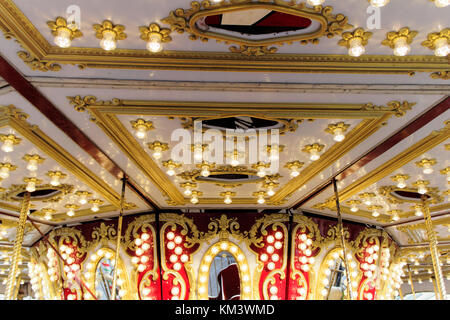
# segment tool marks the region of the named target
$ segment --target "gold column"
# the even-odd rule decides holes
[[[16,232],[16,239],[14,245],[12,258],[10,271],[8,276],[6,289],[5,294],[5,300],[13,300],[16,298],[16,294],[15,290],[16,286],[16,273],[17,275],[19,261],[21,257],[21,253],[24,234],[25,226],[29,209],[30,203],[30,192],[25,192],[23,200],[19,217],[19,221]]]
[[[411,270],[409,264],[408,265],[409,277],[411,289],[413,295],[413,299],[416,300],[416,299],[413,283],[412,279]]]
[[[113,283],[112,287],[111,300],[116,300],[116,294],[117,274],[120,249],[121,237],[122,231],[123,215],[124,199],[125,195],[126,177],[122,177],[122,187],[120,203],[120,209],[118,221],[117,232],[117,236],[116,249],[114,262]]]
[[[426,226],[427,235],[430,247],[432,261],[436,282],[437,290],[439,294],[439,300],[444,300],[446,297],[446,291],[441,267],[439,257],[439,253],[437,247],[437,240],[436,236],[431,219],[431,217],[427,201],[425,195],[422,195],[422,203],[424,210],[425,228]]]

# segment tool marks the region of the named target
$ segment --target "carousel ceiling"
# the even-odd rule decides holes
[[[32,6],[26,1],[0,0],[0,54],[62,114],[58,115],[37,106],[43,101],[32,98],[5,74],[0,82],[0,138],[12,141],[13,152],[0,151],[0,208],[6,214],[18,214],[22,192],[35,189],[30,213],[44,233],[52,226],[117,215],[120,201],[121,183],[117,170],[124,172],[137,187],[126,187],[126,213],[146,212],[153,209],[297,209],[332,216],[336,215],[334,194],[331,185],[310,196],[337,175],[342,210],[345,219],[384,226],[400,244],[422,244],[427,241],[417,194],[426,189],[439,241],[449,241],[448,223],[448,169],[449,107],[448,7],[438,7],[429,0],[396,0],[378,9],[371,8],[367,0],[328,1],[315,7],[308,2],[274,0],[174,1],[133,1],[133,7],[122,1],[42,1]],[[195,121],[202,121],[204,128],[224,133],[228,129],[278,129],[281,133],[277,141],[258,151],[268,158],[261,163],[251,162],[252,153],[247,150],[236,150],[237,159],[232,162],[234,149],[222,162],[204,158],[198,162],[183,163],[173,157],[179,143],[172,135],[182,129],[193,137]],[[186,144],[193,158],[200,147],[203,156],[211,151],[211,141],[205,140],[198,147],[193,140]],[[14,239],[14,227],[4,222],[0,242],[6,245]],[[30,227],[25,244],[32,244],[40,235]],[[69,124],[80,130],[83,136],[76,140]],[[269,150],[277,148],[281,151],[271,159]]]

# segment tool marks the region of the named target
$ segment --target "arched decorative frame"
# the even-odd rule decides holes
[[[240,280],[241,300],[248,300],[252,299],[252,290],[251,277],[247,260],[245,255],[239,246],[228,240],[220,240],[208,248],[201,261],[198,276],[198,281],[197,298],[200,300],[208,300],[209,298],[208,292],[209,282],[209,274],[212,261],[217,254],[223,251],[230,252],[235,259],[238,267]]]
[[[106,255],[110,255],[109,259],[114,261],[115,257],[115,252],[113,249],[106,247],[102,247],[94,252],[90,253],[85,262],[84,266],[84,278],[86,283],[91,291],[96,295],[95,288],[95,281],[96,271],[99,263]],[[122,297],[121,295],[122,300],[131,300],[135,299],[135,294],[136,290],[133,290],[130,281],[129,276],[124,263],[120,256],[118,260],[117,280],[119,281],[121,289],[125,290],[126,292]],[[92,300],[90,293],[86,292],[84,296],[84,300]]]
[[[334,247],[325,254],[323,258],[317,275],[314,296],[314,300],[324,300],[322,292],[325,288],[324,279],[326,279],[328,276],[325,271],[329,269],[328,263],[331,259],[335,260],[339,258],[344,261],[343,251],[341,247]],[[350,292],[353,300],[358,295],[356,294],[357,286],[361,278],[361,274],[358,270],[358,262],[354,257],[354,253],[351,248],[346,246],[347,257],[348,267],[350,274],[350,279],[351,285]]]

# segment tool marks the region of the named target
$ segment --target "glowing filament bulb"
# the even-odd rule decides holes
[[[67,212],[67,215],[71,217],[75,215],[75,212],[73,208],[69,208],[71,209]]]
[[[434,0],[434,2],[437,8],[438,7],[445,7],[449,5],[450,5],[450,0]]]
[[[200,168],[202,169],[201,171],[201,175],[204,177],[208,177],[210,174],[209,166],[208,165],[204,165]]]
[[[53,186],[59,186],[60,184],[60,176],[58,175],[53,175],[51,178],[50,184]]]
[[[272,196],[275,194],[275,190],[274,192],[273,187],[269,187],[267,193],[268,196]]]
[[[52,214],[47,212],[48,213],[45,213],[44,219],[49,220],[53,219],[52,218]]]
[[[71,46],[71,40],[72,32],[70,29],[63,27],[61,27],[57,29],[57,34],[54,39],[54,43],[58,46],[62,48],[67,48]]]
[[[325,0],[309,0],[306,2],[310,5],[314,6],[321,5],[323,3],[324,3]]]
[[[258,195],[258,199],[257,200],[258,204],[264,204],[265,202],[264,195]]]
[[[411,49],[407,42],[407,38],[405,37],[400,37],[395,40],[394,49],[394,55],[399,56],[405,56],[409,53]]]
[[[168,170],[165,172],[170,176],[176,175],[174,174],[176,173],[174,169],[176,167],[173,165],[168,165]]]
[[[422,207],[420,206],[416,206],[415,209],[415,215],[418,216],[422,216],[423,214]]]
[[[270,154],[270,160],[273,161],[277,161],[279,158],[279,151],[277,147],[273,147],[272,149],[271,147]]]
[[[99,210],[99,205],[96,203],[95,202],[91,208],[91,211],[96,212],[100,211]]]
[[[146,46],[147,50],[148,50],[151,52],[156,53],[162,51],[163,47],[161,42],[162,38],[162,36],[158,33],[152,33],[150,36]]]
[[[371,0],[370,3],[373,7],[382,7],[386,5],[391,1],[389,0]]]
[[[191,187],[190,186],[186,186],[185,189],[184,193],[186,196],[190,196],[192,193]]]
[[[146,137],[147,133],[147,127],[144,125],[137,125],[136,127],[136,131],[135,133],[136,137],[140,139],[144,139]]]
[[[448,55],[450,52],[450,46],[449,46],[447,38],[443,37],[434,41],[435,49],[434,53],[435,53],[436,56],[444,57]]]
[[[358,57],[365,53],[365,49],[363,45],[362,44],[362,39],[359,37],[354,37],[356,38],[352,38],[349,42],[349,48],[348,53],[349,55],[354,57]]]
[[[236,167],[234,166],[238,166],[240,162],[239,161],[239,157],[237,153],[234,153],[232,157],[231,164],[231,166]]]
[[[83,205],[87,203],[87,195],[83,194],[81,195],[80,196],[79,203]]]
[[[424,163],[423,166],[423,173],[425,174],[429,174],[433,173],[434,170],[433,169],[431,164],[429,163]]]
[[[10,170],[8,166],[3,166],[2,168],[1,166],[0,172],[0,176],[3,180],[4,179],[8,178],[10,174],[9,173]]]
[[[231,196],[230,195],[226,195],[224,201],[225,204],[231,204],[232,202]]]
[[[197,204],[199,201],[197,196],[195,195],[193,195],[190,201],[192,204]]]
[[[162,156],[162,148],[159,146],[155,146],[153,152],[152,156],[156,159],[160,159]]]
[[[334,141],[339,142],[343,141],[345,138],[345,136],[343,132],[342,128],[336,128],[334,131],[334,138],[333,136]]]
[[[381,214],[378,212],[378,209],[374,209],[372,213],[373,218],[374,217],[377,217]]]
[[[5,139],[1,148],[1,150],[8,153],[8,152],[12,152],[14,149],[13,145],[13,141],[10,139],[6,139],[6,141]]]
[[[319,152],[315,149],[311,149],[310,152],[310,159],[311,161],[315,161],[319,159],[320,157]]]
[[[290,176],[293,178],[297,177],[299,174],[298,167],[296,166],[291,166],[290,171],[291,169]]]
[[[36,189],[36,185],[34,181],[29,181],[26,186],[26,190],[29,192],[34,192]]]
[[[352,211],[350,212],[357,212],[359,210],[356,204],[353,203],[351,206],[350,210]]]
[[[261,177],[265,177],[266,173],[265,168],[264,166],[258,166],[257,176],[263,178]]]
[[[404,178],[403,177],[399,177],[397,180],[397,187],[401,189],[402,189],[406,187],[406,183]]]
[[[427,193],[427,189],[425,185],[423,183],[419,183],[421,184],[418,184],[418,193],[423,194]]]
[[[30,159],[28,162],[28,164],[26,168],[30,171],[36,171],[38,168],[37,163],[38,165],[38,161],[35,159]]]
[[[194,159],[197,161],[201,161],[203,157],[203,151],[202,146],[197,146],[197,144],[194,148]]]
[[[368,197],[364,200],[364,204],[370,206],[372,203],[371,199]]]
[[[104,50],[109,51],[114,50],[116,47],[116,33],[113,31],[109,30],[105,30],[104,32],[103,30],[103,37],[101,41],[100,40],[100,45]]]

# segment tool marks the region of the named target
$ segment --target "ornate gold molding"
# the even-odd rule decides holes
[[[63,64],[78,65],[81,69],[86,68],[153,69],[178,70],[264,72],[325,73],[350,73],[409,74],[413,72],[431,72],[438,73],[448,71],[448,58],[429,55],[395,57],[388,55],[364,55],[357,59],[344,55],[281,54],[249,57],[234,53],[173,51],[154,54],[145,50],[117,49],[113,52],[106,52],[100,48],[86,48],[74,47],[62,49],[56,46],[52,46],[23,13],[17,7],[12,0],[0,0],[0,28],[8,39],[16,38],[26,51],[21,51],[20,56],[32,69],[44,71],[60,71]],[[340,30],[342,21],[337,21],[329,26],[329,30]]]

